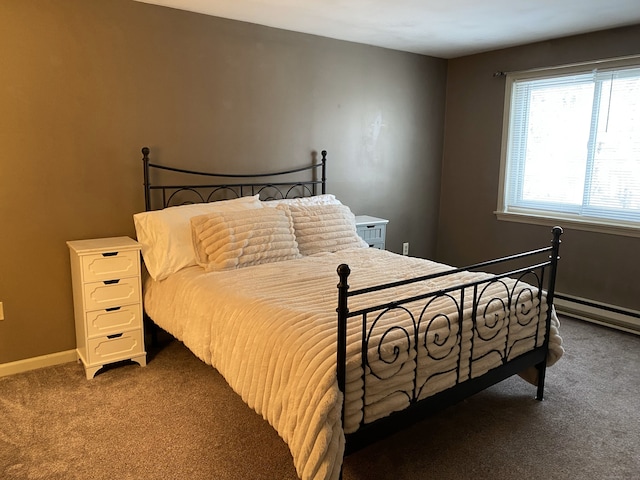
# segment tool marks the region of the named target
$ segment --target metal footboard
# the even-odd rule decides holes
[[[419,418],[463,399],[529,367],[538,368],[537,398],[542,401],[560,240],[562,229],[555,226],[551,246],[465,267],[416,278],[350,291],[348,281],[351,269],[345,264],[339,266],[338,329],[337,372],[339,388],[345,396],[343,408],[343,426],[345,419],[347,368],[347,322],[359,322],[361,326],[361,365],[363,392],[363,408],[359,426],[355,432],[346,434],[348,453],[414,422]],[[478,272],[487,269],[500,271],[430,291],[349,310],[350,300],[376,292],[389,292],[391,297],[394,288],[437,282],[445,284],[447,278],[467,272]],[[368,388],[386,380],[394,385],[387,390],[390,401],[403,405],[401,409],[379,419],[369,413]],[[406,375],[408,370],[413,372],[412,382],[399,383],[393,375]],[[391,316],[405,319],[401,325],[384,320]]]

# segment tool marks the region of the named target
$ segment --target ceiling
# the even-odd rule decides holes
[[[640,24],[640,0],[136,0],[143,2],[282,29],[443,58],[452,58],[502,48],[616,27]]]

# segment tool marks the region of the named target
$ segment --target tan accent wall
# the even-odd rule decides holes
[[[3,0],[0,4],[0,297],[6,320],[0,322],[0,364],[75,348],[71,285],[67,240],[134,234],[132,214],[144,208],[140,147],[151,146],[154,162],[193,168],[246,172],[307,164],[311,150],[329,150],[328,189],[359,213],[389,218],[387,247],[399,253],[403,242],[409,241],[413,255],[433,256],[435,252],[442,150],[446,68],[444,60],[304,35],[124,0]]]
[[[501,71],[515,71],[574,63],[605,58],[640,54],[640,25],[544,42],[451,60],[448,65],[445,140],[437,252],[437,259],[456,264],[465,264],[545,244],[551,239],[550,227],[515,223],[497,220],[494,214],[497,204],[505,79],[501,77],[494,78],[493,73]],[[557,288],[561,292],[640,311],[640,238],[594,233],[565,228]]]

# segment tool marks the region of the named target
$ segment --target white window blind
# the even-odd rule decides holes
[[[502,197],[499,201],[499,212],[573,219],[601,223],[640,227],[640,66],[629,66],[622,68],[595,69],[567,74],[539,73],[533,78],[507,78],[511,95],[507,104],[506,155],[503,151]]]

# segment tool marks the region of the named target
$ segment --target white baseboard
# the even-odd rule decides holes
[[[558,294],[568,298],[566,299],[554,298],[554,304],[558,313],[571,317],[614,328],[631,333],[640,334],[640,312],[625,308],[600,302],[596,302],[571,295],[561,294],[559,291]],[[585,305],[578,302],[586,302],[591,305]]]
[[[75,349],[36,357],[29,358],[9,363],[0,364],[0,377],[6,376],[55,365],[77,361],[77,354]]]

